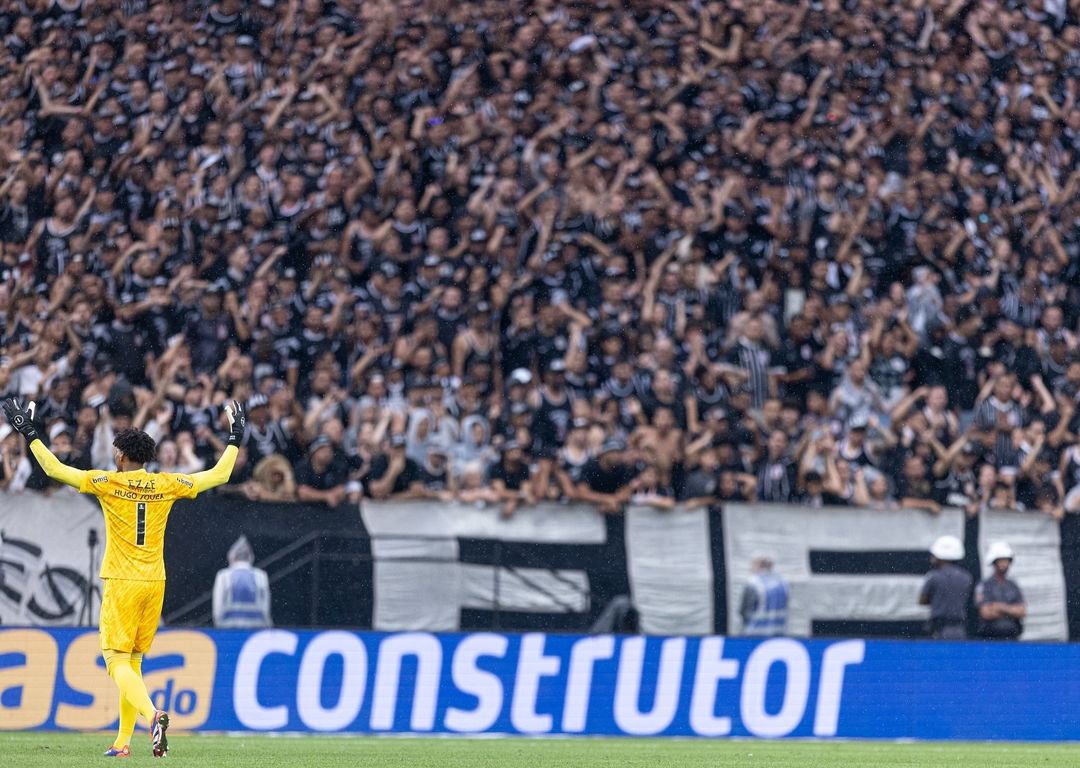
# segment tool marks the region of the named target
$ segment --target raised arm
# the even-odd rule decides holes
[[[238,452],[238,448],[230,444],[225,449],[215,466],[210,469],[192,475],[195,485],[196,492],[202,492],[227,483],[230,478]]]
[[[25,408],[20,405],[17,399],[11,398],[4,401],[2,407],[10,425],[25,438],[31,451],[47,475],[51,478],[77,489],[81,490],[87,472],[63,464],[40,439],[33,421],[35,409],[35,404],[32,400]]]
[[[61,462],[40,439],[35,438],[29,445],[31,451],[46,474],[51,478],[81,491],[87,472],[67,465]]]
[[[227,441],[227,445],[215,466],[210,469],[192,475],[195,485],[196,492],[201,492],[227,483],[231,476],[238,452],[239,445],[243,437],[246,425],[246,414],[244,408],[238,401],[234,400],[231,404],[227,404],[224,409],[230,425],[230,434]]]

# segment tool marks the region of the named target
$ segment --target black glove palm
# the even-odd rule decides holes
[[[227,441],[229,445],[239,446],[245,433],[246,421],[246,414],[244,408],[238,401],[234,400],[231,404],[226,405],[225,410],[230,423],[230,434]]]
[[[1,404],[10,426],[24,436],[28,444],[39,437],[33,421],[35,404],[31,401],[26,408],[21,406],[16,398],[9,398]]]

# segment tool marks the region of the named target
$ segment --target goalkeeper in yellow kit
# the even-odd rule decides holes
[[[100,575],[104,582],[99,628],[102,651],[109,674],[120,689],[119,731],[115,743],[104,755],[112,757],[130,756],[129,742],[139,714],[145,717],[150,727],[154,757],[166,756],[169,714],[154,707],[141,676],[142,656],[149,650],[159,623],[165,588],[164,537],[168,516],[175,500],[195,497],[198,493],[225,483],[230,477],[247,421],[242,407],[236,400],[224,408],[231,426],[227,446],[214,468],[192,475],[146,472],[144,465],[154,459],[157,450],[154,440],[140,429],[119,430],[113,442],[117,471],[79,470],[61,463],[40,439],[34,422],[34,402],[23,408],[15,398],[3,401],[3,409],[11,426],[25,437],[34,456],[48,476],[98,499],[104,514],[106,536],[105,553]]]

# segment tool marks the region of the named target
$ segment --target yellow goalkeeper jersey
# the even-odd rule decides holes
[[[191,475],[167,473],[148,473],[143,469],[125,472],[97,470],[86,471],[70,467],[59,461],[39,439],[30,443],[30,450],[47,475],[86,494],[97,496],[104,515],[106,534],[105,553],[99,577],[145,581],[165,581],[164,552],[164,534],[172,506],[177,499],[194,498],[200,492],[223,484],[229,480],[238,452],[237,446],[227,446],[214,468]]]
[[[195,478],[189,475],[157,473],[148,473],[144,470],[119,472],[89,470],[84,477],[79,492],[96,496],[104,513],[106,540],[100,577],[150,581],[165,580],[164,553],[164,537],[169,514],[176,499],[195,498],[198,492]]]

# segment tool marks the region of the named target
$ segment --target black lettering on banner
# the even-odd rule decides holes
[[[146,505],[143,501],[136,504],[137,509],[136,546],[145,546],[146,530]]]
[[[29,540],[0,535],[0,597],[18,606],[25,605],[26,613],[32,623],[61,621],[78,614],[81,600],[85,600],[87,583],[85,577],[75,569],[62,566],[51,566],[43,561],[43,550],[41,546]]]
[[[867,576],[924,575],[927,570],[927,554],[925,550],[896,550],[853,551],[809,550],[810,570],[812,574],[847,575]],[[811,623],[812,634],[816,636],[841,637],[855,636],[864,637],[916,637],[925,634],[925,622],[920,620],[882,619],[875,620],[857,619],[815,619]]]
[[[502,608],[460,608],[460,625],[463,630],[498,629],[508,627],[531,631],[586,631],[615,596],[630,594],[627,571],[624,520],[619,516],[605,516],[606,540],[601,544],[559,543],[515,541],[486,538],[458,537],[459,557],[462,563],[505,569],[537,592],[537,596],[551,600],[554,607],[559,601],[523,576],[520,569],[547,570],[555,578],[559,569],[584,571],[587,577],[587,613],[578,613],[563,606],[558,610],[531,611]]]
[[[26,608],[30,615],[43,621],[57,621],[76,616],[86,594],[86,578],[74,569],[66,567],[51,567],[46,565],[41,571],[39,588],[31,596]]]

